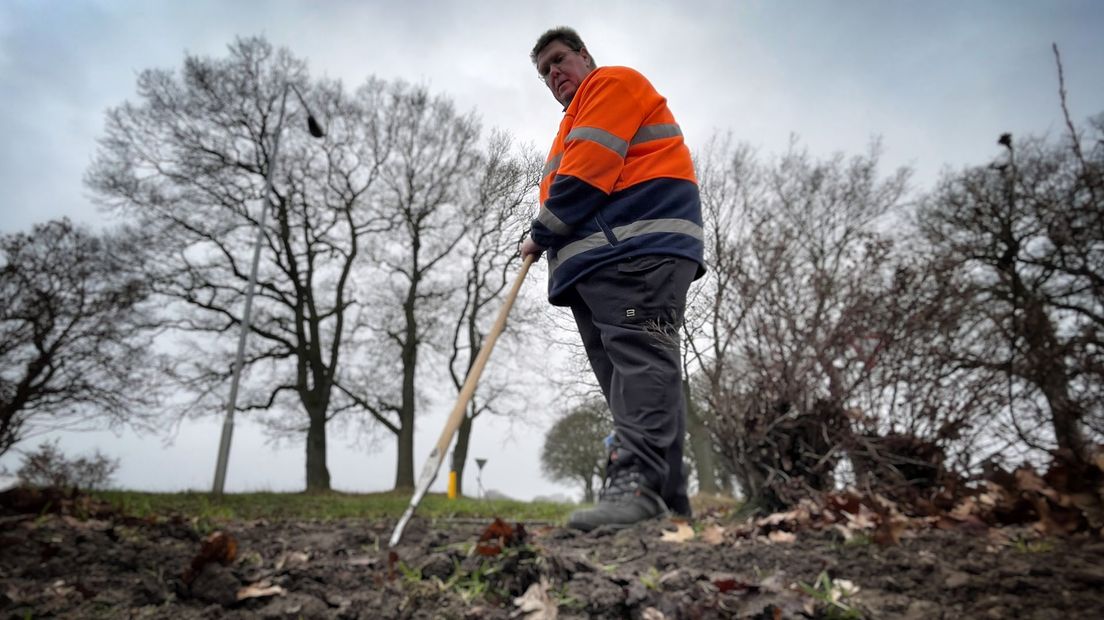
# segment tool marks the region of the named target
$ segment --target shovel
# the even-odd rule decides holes
[[[497,339],[504,329],[508,315],[528,271],[537,255],[531,255],[526,257],[493,326],[488,334],[476,359],[470,369],[453,408],[438,440],[423,466],[415,491],[406,510],[398,522],[390,539],[389,546],[393,547],[397,545],[410,518],[433,482],[444,459],[445,453],[464,417],[467,405],[473,395],[479,379]]]

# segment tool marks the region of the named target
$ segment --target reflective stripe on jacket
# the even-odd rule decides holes
[[[666,101],[639,72],[623,67],[601,67],[591,72],[582,82],[566,112],[548,156],[540,186],[541,207],[532,229],[533,240],[549,248],[549,297],[553,304],[564,303],[562,295],[577,281],[602,265],[640,255],[662,254],[686,257],[703,265],[703,239],[700,200],[690,153]]]

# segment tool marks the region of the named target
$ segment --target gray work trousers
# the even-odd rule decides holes
[[[570,305],[591,365],[613,415],[617,445],[632,455],[650,486],[661,495],[671,510],[679,514],[690,515],[683,458],[686,410],[682,387],[679,332],[683,320],[688,289],[698,269],[697,262],[685,258],[661,255],[646,255],[607,265],[576,283]]]

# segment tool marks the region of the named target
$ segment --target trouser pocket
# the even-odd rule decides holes
[[[629,259],[617,264],[617,276],[620,282],[618,288],[626,293],[626,305],[623,320],[629,323],[651,323],[663,326],[665,331],[672,328],[676,329],[681,325],[685,295],[684,287],[678,286],[679,262],[689,262],[675,257],[659,255],[648,255]]]

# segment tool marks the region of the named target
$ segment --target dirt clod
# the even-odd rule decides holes
[[[206,564],[200,571],[191,584],[190,591],[193,597],[201,601],[226,606],[233,605],[237,600],[237,592],[242,585],[237,578],[229,569],[218,564]]]

